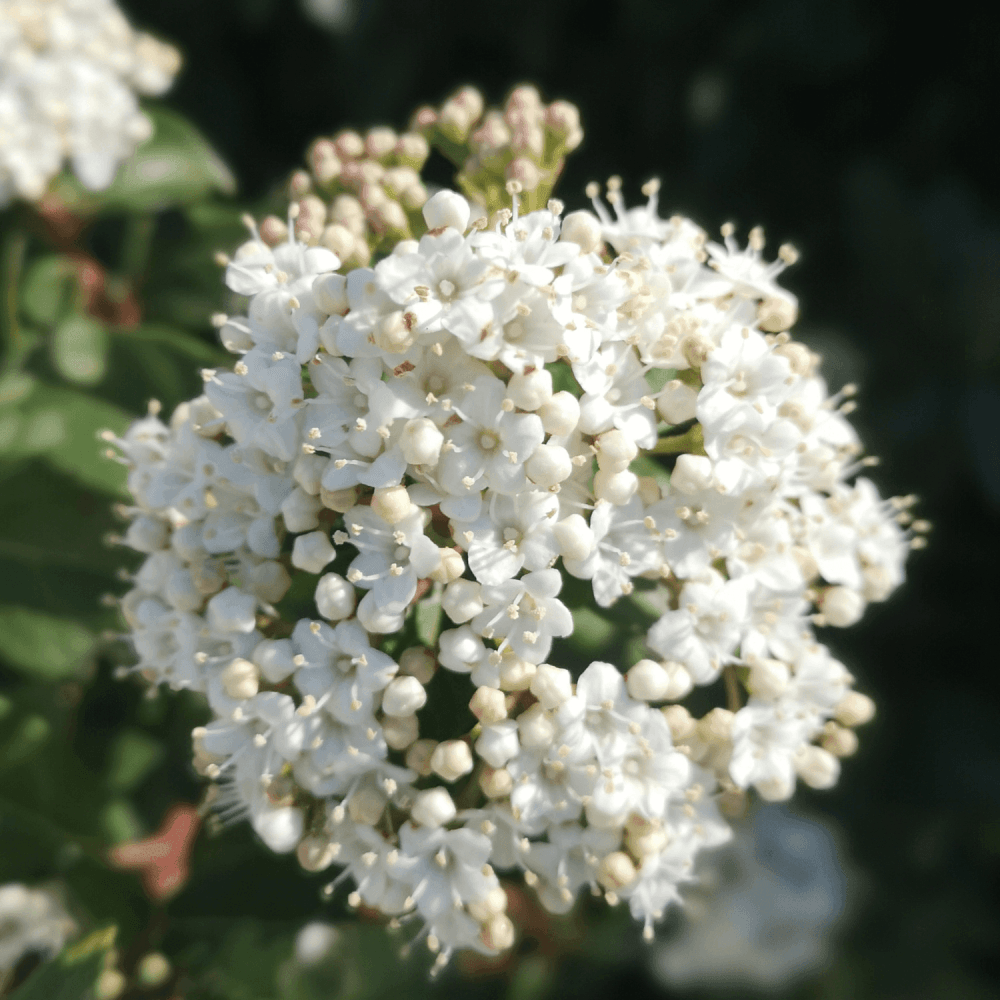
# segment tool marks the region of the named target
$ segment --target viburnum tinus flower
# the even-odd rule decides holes
[[[522,876],[549,911],[565,912],[584,887],[628,907],[648,934],[693,878],[697,856],[723,843],[748,788],[771,800],[789,798],[798,782],[830,788],[875,707],[816,634],[817,627],[850,625],[903,581],[905,557],[925,527],[906,512],[913,498],[881,500],[847,416],[851,386],[830,396],[811,350],[791,338],[798,303],[777,281],[796,253],[786,245],[769,261],[759,228],[742,245],[729,225],[716,244],[690,219],[658,216],[658,184],[646,185],[647,203],[629,210],[613,177],[605,201],[571,213],[549,195],[565,154],[580,142],[576,109],[522,86],[495,112],[471,89],[416,115],[415,126],[456,161],[461,189],[427,195],[414,170],[427,151],[420,134],[345,133],[310,149],[311,175],[295,175],[288,224],[271,217],[230,258],[226,280],[244,308],[217,321],[234,366],[204,371],[205,392],[162,421],[155,408],[114,443],[127,465],[135,502],[125,542],[146,557],[121,605],[145,680],[204,693],[213,719],[194,733],[195,768],[215,782],[215,801],[225,817],[246,816],[271,850],[294,853],[309,872],[339,866],[352,903],[384,912],[395,924],[414,922],[442,964],[456,948],[500,952],[515,940],[502,880]],[[581,662],[565,640],[599,616],[632,629],[618,662]],[[695,718],[681,702],[697,687],[725,692],[726,702]]]
[[[0,207],[17,197],[34,201],[43,195],[49,183],[67,159],[82,184],[93,191],[108,187],[118,167],[151,132],[150,120],[140,111],[136,95],[159,95],[169,87],[181,61],[175,49],[131,28],[113,0],[0,0]]]

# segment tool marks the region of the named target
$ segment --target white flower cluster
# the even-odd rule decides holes
[[[7,984],[7,978],[15,969],[22,958],[33,952],[49,958],[60,951],[68,938],[76,932],[76,924],[67,912],[64,904],[57,892],[46,888],[33,889],[18,883],[0,885],[0,989]]]
[[[97,190],[109,186],[119,164],[152,132],[149,120],[139,109],[135,93],[157,95],[168,89],[181,61],[176,50],[143,33],[135,33],[112,0],[0,0],[0,207],[17,198],[38,200],[68,158],[76,175],[87,188]]]
[[[829,397],[811,352],[787,336],[797,303],[774,282],[793,251],[767,264],[759,230],[742,249],[727,227],[718,245],[686,218],[659,219],[654,184],[646,207],[625,211],[617,182],[608,186],[615,219],[601,206],[563,216],[562,204],[519,215],[518,182],[510,182],[513,207],[471,226],[472,208],[460,194],[441,190],[424,205],[426,236],[403,240],[373,267],[341,272],[334,252],[295,240],[271,247],[254,235],[227,266],[228,288],[250,298],[246,315],[218,318],[223,344],[240,357],[231,371],[205,370],[205,395],[178,408],[168,426],[152,413],[119,441],[136,501],[125,542],[147,556],[122,604],[145,678],[205,693],[215,719],[195,732],[196,767],[222,784],[223,812],[247,816],[272,850],[295,851],[307,870],[339,864],[356,885],[349,899],[402,921],[417,916],[441,962],[457,947],[496,952],[514,940],[495,869],[520,870],[550,911],[565,911],[584,886],[626,903],[648,932],[691,875],[696,854],[728,838],[717,806],[752,786],[768,799],[787,798],[799,777],[814,787],[830,787],[873,706],[813,633],[813,624],[847,625],[901,582],[910,537],[896,523],[908,501],[883,502],[858,472],[860,448],[839,396]],[[648,617],[648,657],[630,665],[575,664],[557,642],[574,631],[574,612],[560,597],[567,574],[590,584],[592,613],[622,601],[618,614]],[[677,700],[724,677],[730,704],[695,720]],[[434,693],[454,689],[467,674],[470,715],[434,723]],[[277,605],[314,593],[314,613],[286,623]],[[447,618],[441,634],[417,641],[414,621]]]

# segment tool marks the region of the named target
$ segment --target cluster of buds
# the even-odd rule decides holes
[[[486,109],[482,95],[473,87],[462,87],[438,108],[424,107],[415,112],[410,128],[427,136],[432,145],[449,158],[458,169],[456,181],[468,198],[492,213],[507,203],[506,184],[512,180],[520,185],[523,207],[528,210],[544,207],[562,170],[566,154],[577,148],[583,139],[578,108],[563,99],[545,105],[535,87],[523,84],[512,91],[502,109]]]
[[[334,252],[345,267],[364,267],[380,252],[387,252],[400,241],[424,230],[421,210],[429,195],[419,175],[429,153],[428,141],[418,132],[397,133],[386,126],[370,129],[364,136],[348,129],[333,137],[314,140],[307,154],[308,170],[295,171],[288,182],[295,238],[306,246],[321,246]],[[288,224],[275,216],[268,216],[261,225],[259,235],[268,246],[276,246],[288,239]]]
[[[506,206],[488,223],[461,194],[443,189],[423,203],[423,238],[401,238],[370,267],[349,267],[319,238],[301,239],[295,224],[277,244],[255,228],[227,266],[227,286],[248,300],[244,315],[218,317],[222,342],[237,358],[231,370],[204,370],[204,393],[162,422],[154,411],[116,440],[135,500],[124,542],[146,556],[121,604],[143,678],[204,693],[214,718],[194,733],[196,769],[214,781],[221,815],[246,818],[273,851],[294,852],[309,872],[337,865],[354,884],[348,902],[384,912],[394,924],[416,921],[440,965],[458,947],[496,953],[515,939],[498,870],[521,875],[551,912],[565,912],[583,888],[628,907],[648,935],[693,875],[697,854],[721,844],[748,788],[773,801],[790,797],[798,782],[830,788],[875,707],[817,636],[816,627],[846,627],[903,581],[905,558],[927,526],[909,516],[912,497],[881,501],[849,421],[852,387],[830,396],[813,353],[790,337],[798,303],[776,280],[796,254],[786,245],[768,262],[759,228],[742,247],[727,224],[719,244],[687,218],[658,216],[658,184],[646,184],[647,204],[627,210],[616,178],[590,211],[565,212],[557,200],[525,213],[521,180],[505,181]],[[584,619],[614,615],[631,637],[616,663],[583,663],[567,642]],[[435,120],[469,137],[483,107],[465,90]],[[697,718],[681,703],[696,687],[725,692],[726,701]],[[522,87],[507,108],[537,107]]]

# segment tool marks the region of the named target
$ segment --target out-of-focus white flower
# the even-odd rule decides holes
[[[36,953],[46,958],[54,956],[61,950],[67,939],[76,932],[76,924],[66,911],[65,905],[57,892],[44,888],[29,888],[17,882],[0,886],[0,977],[14,969],[22,957],[30,953]]]

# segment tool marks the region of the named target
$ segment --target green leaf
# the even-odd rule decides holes
[[[50,254],[42,257],[35,261],[28,270],[19,289],[19,304],[26,317],[35,323],[48,328],[57,322],[67,304],[68,293],[75,271],[75,266],[69,258],[58,254]]]
[[[87,629],[71,620],[62,619],[31,609],[20,607],[0,607],[0,655],[9,665],[30,676],[44,681],[55,681],[77,676],[82,663],[94,647],[95,638]]]
[[[108,335],[103,325],[92,317],[84,314],[74,314],[63,320],[55,330],[50,343],[50,349],[54,365],[61,375],[69,381],[86,386],[94,385],[101,381],[107,369]]]
[[[81,1000],[92,995],[93,988],[99,975],[104,968],[107,954],[114,943],[116,928],[109,928],[105,930],[95,932],[82,941],[66,949],[56,960],[42,964],[23,984],[10,995],[10,1000]]]
[[[12,370],[0,375],[0,407],[14,404],[26,398],[35,386],[35,378],[28,373]]]
[[[162,745],[143,731],[134,729],[126,729],[116,737],[110,749],[106,771],[106,780],[113,789],[124,792],[135,788],[162,759],[164,752]]]
[[[98,196],[84,195],[84,199],[102,208],[132,211],[155,211],[173,205],[194,201],[214,190],[229,194],[235,190],[235,181],[227,166],[197,130],[179,113],[159,105],[150,105],[143,109],[154,123],[154,133],[151,139],[138,147],[134,155],[123,163],[110,187]]]

